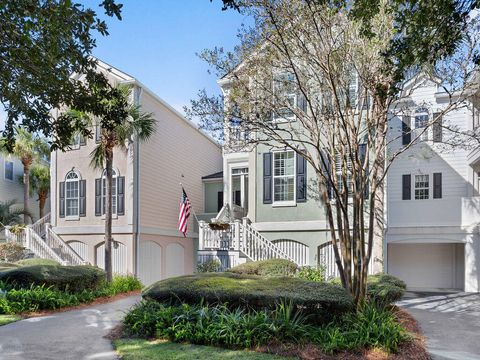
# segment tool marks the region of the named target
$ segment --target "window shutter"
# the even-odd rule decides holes
[[[266,204],[271,204],[272,202],[272,153],[264,153],[263,156],[263,203]]]
[[[296,154],[297,159],[296,174],[296,202],[306,202],[307,196],[307,163],[305,158],[299,154]]]
[[[402,145],[406,145],[410,144],[411,140],[411,126],[410,128],[411,123],[410,116],[405,115],[405,116],[402,117]]]
[[[79,216],[81,217],[85,217],[86,215],[86,180],[80,180],[79,183]]]
[[[411,198],[411,175],[409,174],[407,174],[402,176],[402,200],[410,200]]]
[[[307,111],[307,102],[305,97],[302,92],[299,91],[297,95],[297,106],[302,112],[306,113]]]
[[[60,218],[64,218],[65,216],[65,182],[60,182],[59,185],[59,216]]]
[[[434,173],[433,176],[433,197],[434,199],[438,199],[442,198],[442,173]]]
[[[434,122],[432,127],[433,133],[433,142],[442,142],[442,123],[443,119],[440,113],[435,113],[433,114]]]
[[[95,179],[95,216],[101,216],[102,214],[102,179]]]
[[[85,146],[86,144],[86,138],[85,136],[81,134],[80,137],[80,146]]]
[[[326,183],[328,198],[332,199],[333,196],[331,183],[329,179],[332,175],[332,172],[330,160],[326,151],[322,151],[321,156],[321,165],[322,171],[325,175],[327,180],[327,185]]]
[[[125,209],[124,210],[125,204],[125,177],[123,176],[119,176],[121,177],[117,177],[117,215],[124,215]]]
[[[100,142],[101,138],[101,129],[100,125],[96,125],[95,128],[95,142],[98,143]]]
[[[363,166],[364,163],[367,155],[366,152],[367,148],[367,144],[360,144],[359,147],[359,158]],[[364,185],[364,198],[368,198],[369,196],[369,185],[368,180],[367,181]],[[369,173],[369,169],[367,168],[365,172],[365,176],[368,178]]]

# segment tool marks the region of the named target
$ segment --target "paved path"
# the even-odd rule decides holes
[[[79,360],[95,359],[102,360],[118,359],[109,340],[103,338],[119,321],[123,316],[124,312],[140,299],[140,296],[132,296],[117,301],[81,309],[34,318],[27,319],[0,327],[0,360],[62,360],[66,359]]]
[[[434,360],[480,360],[480,294],[464,293],[443,294],[423,293],[407,293],[405,297],[399,304],[417,319],[427,339],[427,347]]]

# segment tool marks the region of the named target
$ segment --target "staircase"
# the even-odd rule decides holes
[[[220,260],[222,271],[248,261],[255,261],[273,259],[286,259],[295,262],[289,255],[262,235],[249,224],[247,217],[242,220],[236,220],[225,223],[225,229],[213,229],[210,225],[203,221],[199,221],[199,237],[198,260],[201,263],[214,259]]]
[[[88,263],[83,259],[57,234],[52,230],[50,222],[50,213],[33,224],[27,226],[19,231],[13,232],[11,227],[6,227],[5,233],[7,242],[15,242],[20,244],[33,253],[37,257],[56,261],[63,265],[83,265]]]

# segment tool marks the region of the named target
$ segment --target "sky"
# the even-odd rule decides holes
[[[188,105],[200,89],[206,88],[210,92],[219,92],[215,76],[207,73],[208,67],[196,54],[206,48],[223,47],[228,50],[233,49],[237,41],[237,30],[246,19],[234,10],[222,11],[222,0],[148,0],[116,0],[123,4],[122,21],[106,17],[110,35],[105,37],[97,35],[97,46],[93,52],[95,56],[134,77],[183,114],[183,106]],[[95,10],[99,13],[103,10],[97,6],[102,0],[80,0],[79,2]],[[0,110],[0,128],[3,128],[4,113]]]

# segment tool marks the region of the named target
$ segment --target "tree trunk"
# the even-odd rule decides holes
[[[30,180],[29,176],[30,168],[30,164],[29,162],[25,162],[23,163],[24,171],[23,177],[24,185],[24,209],[27,213],[29,210],[29,204],[30,184]],[[27,224],[29,223],[29,216],[26,212],[23,216],[24,219],[24,223]]]
[[[104,265],[105,263],[106,281],[111,282],[113,278],[112,269],[112,202],[112,177],[113,155],[113,149],[107,147],[106,152],[106,178],[105,191],[106,189],[105,204],[105,258]]]
[[[384,225],[385,227],[384,218],[384,182],[378,183],[378,190],[375,195],[376,198],[375,203],[374,215],[375,217],[374,222],[373,245],[372,253],[372,257],[369,261],[373,261],[373,274],[384,272],[384,251],[383,247],[384,241]],[[379,172],[384,170],[382,165],[382,169],[379,169]]]
[[[47,195],[43,194],[39,194],[39,217],[40,219],[44,217],[45,216],[44,211],[45,206],[47,197]]]

